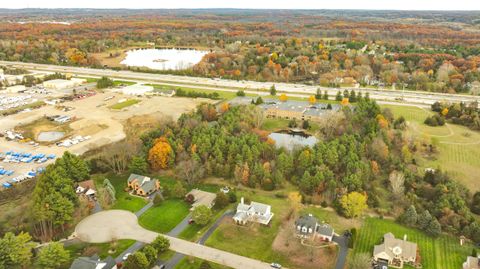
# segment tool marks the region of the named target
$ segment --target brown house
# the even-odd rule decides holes
[[[149,177],[144,176],[135,174],[131,174],[128,179],[127,182],[129,188],[136,194],[142,196],[146,196],[160,189],[160,184],[158,180],[157,179],[153,179],[153,180]]]

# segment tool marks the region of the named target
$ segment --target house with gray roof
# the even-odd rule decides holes
[[[417,244],[407,241],[407,236],[405,235],[403,240],[395,238],[395,237],[392,233],[388,233],[384,235],[384,239],[382,244],[374,246],[374,250],[373,257],[374,261],[382,263],[387,263],[389,267],[399,268],[403,268],[405,263],[411,264],[415,264],[417,260],[417,250],[418,252]]]
[[[328,224],[324,223],[320,223],[312,214],[307,214],[309,215],[304,215],[297,219],[295,223],[296,232],[298,237],[303,238],[314,238],[312,239],[320,238],[321,240],[329,242],[332,241],[334,234],[334,229]]]
[[[127,184],[128,186],[132,191],[134,193],[141,196],[146,196],[151,194],[160,189],[160,184],[158,180],[156,179],[152,179],[149,177],[144,176],[135,174],[131,174],[127,180]]]
[[[273,217],[274,214],[271,211],[271,206],[269,205],[256,202],[251,202],[249,205],[244,203],[244,199],[242,196],[241,201],[237,206],[237,211],[233,218],[236,223],[240,225],[245,225],[249,222],[256,222],[264,225],[268,225]]]
[[[80,257],[74,260],[70,267],[70,269],[116,269],[117,265],[115,261],[112,257],[108,256],[105,260],[102,261],[97,255],[94,255],[90,257]]]

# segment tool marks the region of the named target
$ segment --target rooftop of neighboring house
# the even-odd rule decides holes
[[[255,212],[257,213],[264,214],[268,213],[270,210],[271,206],[266,204],[255,202],[251,202],[250,205],[245,204],[244,202],[244,198],[242,197],[240,202],[237,207],[237,211],[250,211],[251,209]]]
[[[466,261],[463,266],[463,269],[480,269],[480,256],[478,257],[476,257],[468,256]]]
[[[392,233],[388,233],[384,235],[384,242],[381,244],[374,247],[374,256],[380,255],[384,253],[390,257],[400,256],[408,258],[412,257],[416,257],[417,249],[417,244],[410,242],[406,240],[406,234],[403,240],[395,238],[395,237]]]
[[[200,205],[204,205],[208,207],[212,206],[216,198],[216,194],[196,189],[192,189],[187,195],[188,196],[189,194],[193,195],[194,199],[194,203],[192,204],[192,208],[194,208]]]
[[[328,224],[324,223],[317,225],[317,232],[318,234],[331,237],[334,233],[334,229]]]
[[[135,180],[135,179],[138,180],[139,185],[141,186],[145,183],[144,182],[150,181],[150,178],[148,177],[136,174],[134,174],[132,173],[129,177],[127,181],[129,183]]]
[[[70,269],[110,269],[115,268],[116,264],[115,260],[111,257],[107,257],[103,262],[97,255],[94,255],[90,257],[80,257],[74,260],[70,267]]]
[[[310,228],[315,229],[316,226],[318,222],[317,218],[310,214],[306,215],[304,215],[300,217],[296,220],[295,225],[298,226]]]

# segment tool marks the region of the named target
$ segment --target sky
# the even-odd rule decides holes
[[[238,0],[236,1],[228,0],[124,0],[54,0],[0,0],[5,4],[0,5],[0,8],[130,8],[134,9],[143,8],[160,9],[164,8],[168,9],[177,8],[236,8],[269,9],[269,8],[284,9],[372,9],[425,10],[480,10],[480,0],[292,0]]]

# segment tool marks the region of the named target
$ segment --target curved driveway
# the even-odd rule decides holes
[[[122,210],[107,210],[89,216],[80,222],[75,229],[76,236],[82,241],[93,243],[99,243],[108,242],[118,239],[132,239],[146,243],[152,242],[159,234],[142,228],[138,223],[137,217],[133,213]],[[173,237],[163,235],[170,240],[170,249],[176,252],[206,260],[234,268],[243,269],[267,269],[271,268],[269,264],[256,260],[216,249]]]

